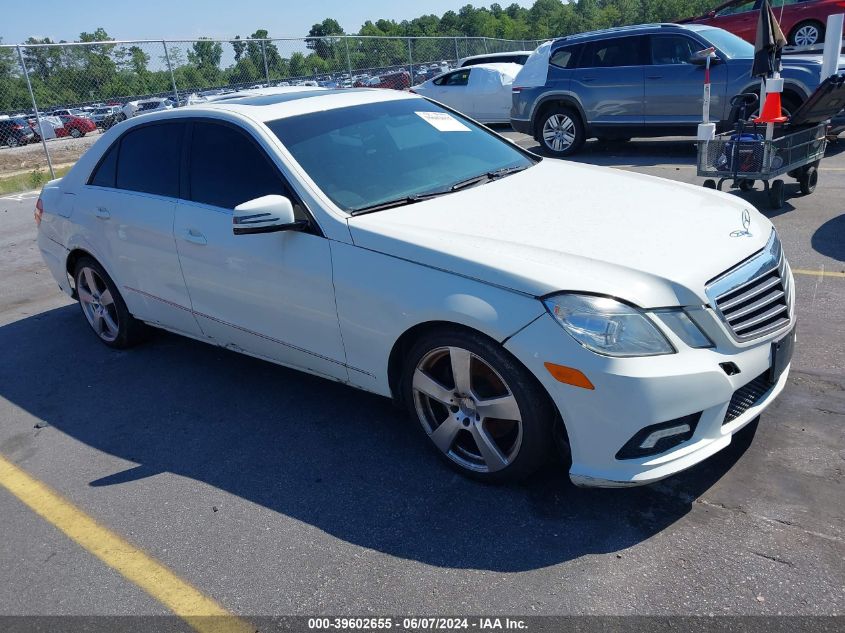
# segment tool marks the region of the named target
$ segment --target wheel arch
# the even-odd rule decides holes
[[[793,100],[798,107],[810,96],[802,86],[787,79],[784,83],[784,88],[782,94],[782,99]],[[753,93],[759,96],[760,92],[759,82],[748,86],[737,94],[749,93]],[[730,121],[734,123],[739,115],[739,110],[736,106],[731,106]]]
[[[589,128],[585,113],[580,103],[576,97],[565,93],[554,93],[544,96],[537,102],[531,116],[532,134],[536,141],[538,138],[543,115],[551,108],[557,106],[572,109],[577,113],[585,130]]]
[[[560,411],[546,387],[521,360],[504,345],[504,341],[499,341],[480,330],[457,322],[441,320],[434,320],[419,323],[405,330],[395,342],[390,352],[388,362],[388,379],[392,400],[398,407],[404,407],[405,403],[402,394],[401,386],[403,361],[415,343],[427,334],[440,330],[466,333],[481,336],[507,354],[511,359],[525,370],[548,401],[549,406],[554,413],[553,427],[555,431],[556,442],[562,442],[556,448],[568,452],[569,439],[565,424]]]

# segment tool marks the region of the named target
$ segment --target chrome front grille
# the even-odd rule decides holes
[[[767,246],[761,251],[711,282],[706,289],[712,305],[737,341],[752,340],[785,327],[791,322],[790,308],[791,294],[788,266],[777,236],[773,231]]]

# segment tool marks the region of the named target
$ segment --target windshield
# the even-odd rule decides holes
[[[698,31],[700,35],[710,41],[713,45],[730,58],[747,59],[753,59],[754,55],[754,46],[737,36],[722,29],[714,28],[703,29]]]
[[[353,212],[389,201],[442,191],[447,192],[457,183],[494,171],[531,166],[535,161],[514,147],[472,122],[459,117],[424,99],[412,98],[340,108],[280,119],[267,124],[313,180],[335,204],[346,211]]]

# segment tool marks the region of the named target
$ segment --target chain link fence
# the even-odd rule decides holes
[[[23,45],[0,45],[0,194],[37,188],[50,178],[61,176],[96,139],[101,132],[120,121],[150,109],[185,106],[225,92],[271,86],[314,85],[336,88],[369,87],[407,89],[455,66],[463,56],[537,48],[539,41],[457,37],[432,37],[402,38],[355,36],[335,36],[318,38],[199,40],[149,40]]]

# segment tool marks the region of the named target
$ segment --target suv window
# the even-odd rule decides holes
[[[679,64],[689,63],[689,60],[692,55],[703,48],[702,46],[690,38],[682,35],[653,35],[651,38],[651,63],[656,65]]]
[[[635,66],[644,65],[644,47],[645,39],[641,36],[630,36],[596,41],[587,44],[579,65],[580,68]]]
[[[549,61],[550,64],[560,68],[567,69],[575,68],[578,56],[579,46],[567,46],[559,49],[552,54]]]
[[[227,125],[199,121],[194,123],[191,145],[189,173],[190,199],[197,202],[227,209],[231,209],[240,204],[265,195],[276,194],[292,197],[276,168],[262,149],[245,133]]]
[[[94,173],[89,180],[89,184],[96,186],[114,188],[116,180],[117,161],[120,141],[113,143],[101,160]]]
[[[464,86],[468,84],[471,68],[466,68],[443,76],[433,82],[436,85],[459,86]]]
[[[116,180],[116,188],[173,197],[177,197],[179,192],[179,168],[184,122],[169,122],[145,126],[131,130],[121,137]]]

